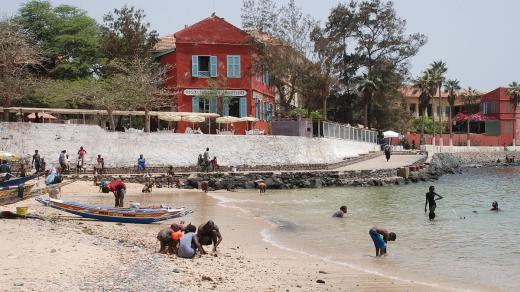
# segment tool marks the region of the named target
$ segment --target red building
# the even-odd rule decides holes
[[[500,140],[507,145],[511,145],[513,138],[513,131],[516,131],[517,135],[516,145],[518,145],[518,135],[519,129],[518,122],[516,118],[518,115],[518,108],[516,114],[515,114],[513,105],[510,100],[510,98],[507,94],[507,88],[500,87],[481,96],[480,109],[484,114],[491,116],[497,120],[486,121],[485,126],[487,136],[500,136]]]
[[[269,75],[267,71],[260,71],[253,67],[252,57],[255,53],[250,41],[250,35],[217,16],[212,16],[179,31],[172,35],[162,37],[156,47],[157,57],[160,62],[171,66],[169,85],[177,91],[177,111],[182,112],[200,112],[217,113],[222,116],[249,117],[257,117],[260,121],[255,123],[255,128],[270,132],[269,121],[271,120],[275,102],[275,92],[273,87],[269,86]],[[233,123],[235,134],[245,134],[246,122]],[[187,126],[191,127],[191,123],[178,122],[177,132],[184,132]],[[206,123],[200,126],[206,134],[209,130]],[[210,131],[214,133],[215,125]]]

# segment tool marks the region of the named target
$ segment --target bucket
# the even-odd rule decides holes
[[[19,215],[27,215],[28,213],[28,207],[16,207],[16,213]]]

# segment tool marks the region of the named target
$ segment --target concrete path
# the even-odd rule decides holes
[[[386,169],[397,168],[410,165],[425,157],[424,155],[392,155],[389,161],[387,163],[385,156],[381,154],[381,156],[342,167],[333,170],[339,171],[362,170],[369,170]]]

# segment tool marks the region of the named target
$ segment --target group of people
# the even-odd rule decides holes
[[[390,232],[383,228],[372,227],[369,231],[369,234],[374,244],[376,251],[376,256],[383,256],[387,254],[387,241],[395,241],[397,236],[394,232]],[[429,190],[426,194],[426,198],[425,202],[424,211],[426,214],[427,210],[427,206],[429,211],[428,216],[430,221],[434,220],[436,216],[435,212],[437,205],[436,201],[444,198],[435,192],[435,187],[430,185]],[[347,213],[347,206],[342,205],[339,210],[333,213],[332,217],[339,218],[346,217]],[[497,201],[493,201],[490,211],[500,211]]]
[[[203,246],[213,244],[213,252],[216,252],[218,246],[222,240],[222,236],[218,227],[211,219],[205,223],[200,225],[198,229],[193,225],[191,223],[185,226],[183,222],[173,224],[169,227],[162,230],[158,233],[157,238],[160,243],[160,248],[159,252],[163,253],[174,254],[182,258],[193,258],[197,253],[202,254],[207,254]]]
[[[214,171],[218,171],[219,167],[218,162],[216,156],[215,156],[211,159],[210,160],[209,148],[206,148],[204,154],[199,154],[197,161],[197,167],[203,171],[205,172]]]

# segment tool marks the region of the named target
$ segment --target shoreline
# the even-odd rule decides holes
[[[0,251],[6,260],[5,265],[11,267],[0,275],[0,290],[43,291],[51,287],[73,291],[96,291],[105,290],[118,291],[148,289],[163,291],[195,291],[206,290],[229,291],[251,290],[280,291],[292,290],[301,291],[332,289],[366,290],[373,289],[384,291],[397,290],[411,290],[420,291],[432,289],[415,283],[405,283],[345,267],[319,259],[283,250],[273,246],[262,238],[261,231],[272,227],[265,219],[245,214],[221,205],[217,199],[197,191],[173,190],[173,196],[186,201],[190,198],[196,202],[202,202],[206,206],[187,219],[197,224],[202,223],[200,218],[210,216],[221,228],[224,239],[216,256],[207,255],[190,260],[181,259],[156,253],[157,247],[155,236],[159,230],[172,223],[141,226],[81,220],[58,221],[54,223],[45,221],[1,219],[1,223],[9,228],[1,228],[3,238],[17,238],[21,240],[9,240]],[[66,187],[65,191],[78,191],[77,199],[97,199],[105,194],[92,194],[93,187],[83,182],[77,182]],[[13,211],[16,206],[29,205],[32,212],[46,214],[63,214],[56,210],[40,206],[32,199],[7,206]],[[137,185],[129,184],[128,202],[138,194]],[[39,235],[37,242],[27,242],[23,236],[27,233]],[[29,256],[24,251],[28,248],[37,255],[46,255],[47,261],[37,256]],[[29,278],[20,277],[19,270],[34,276]],[[62,259],[59,265],[53,264],[55,259]],[[57,246],[52,249],[47,242]],[[79,256],[70,256],[75,251]],[[324,284],[316,283],[322,279]]]

